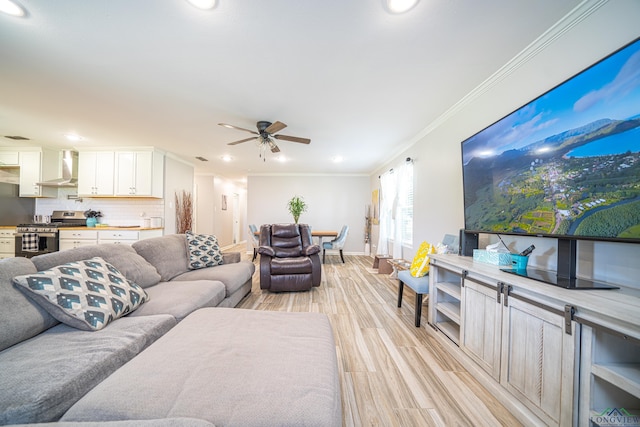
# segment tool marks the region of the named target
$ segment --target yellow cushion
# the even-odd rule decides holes
[[[420,277],[424,276],[428,273],[429,269],[429,265],[430,257],[427,255],[435,253],[435,247],[427,242],[425,240],[420,246],[416,253],[411,265],[410,270],[412,277]]]

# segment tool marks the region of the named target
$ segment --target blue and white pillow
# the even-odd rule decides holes
[[[200,234],[194,234],[187,230],[186,235],[188,244],[189,260],[189,268],[193,270],[208,267],[212,267],[223,264],[223,257],[216,236]]]
[[[37,273],[15,277],[13,280],[17,287],[59,321],[77,329],[92,331],[104,328],[108,323],[133,311],[149,299],[147,293],[135,283],[130,281],[113,266],[100,257],[96,257],[86,260],[68,263]]]

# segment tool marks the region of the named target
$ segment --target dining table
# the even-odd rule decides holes
[[[333,238],[337,237],[338,233],[338,231],[332,230],[313,230],[312,228],[311,233],[313,238],[314,237],[318,238],[318,244],[321,248],[322,246],[322,242],[325,237]],[[260,234],[259,230],[254,233],[255,236],[259,238]]]

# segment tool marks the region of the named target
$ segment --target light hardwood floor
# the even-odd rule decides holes
[[[422,327],[414,327],[414,293],[405,287],[402,308],[397,308],[397,281],[372,269],[372,258],[364,256],[345,256],[346,263],[342,264],[338,255],[328,255],[323,268],[321,286],[308,292],[274,293],[260,290],[258,268],[254,276],[252,292],[237,307],[258,310],[319,312],[327,314],[334,330],[341,382],[344,426],[517,426],[522,425],[466,371],[432,336],[426,319],[427,309],[423,307]],[[251,259],[243,245],[235,249],[243,252],[243,259]],[[254,264],[258,267],[259,257]]]

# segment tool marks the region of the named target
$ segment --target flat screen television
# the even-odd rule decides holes
[[[640,243],[640,38],[622,48],[462,142],[463,181],[465,232],[552,237],[559,239],[558,274],[575,279],[575,239],[582,239]]]

